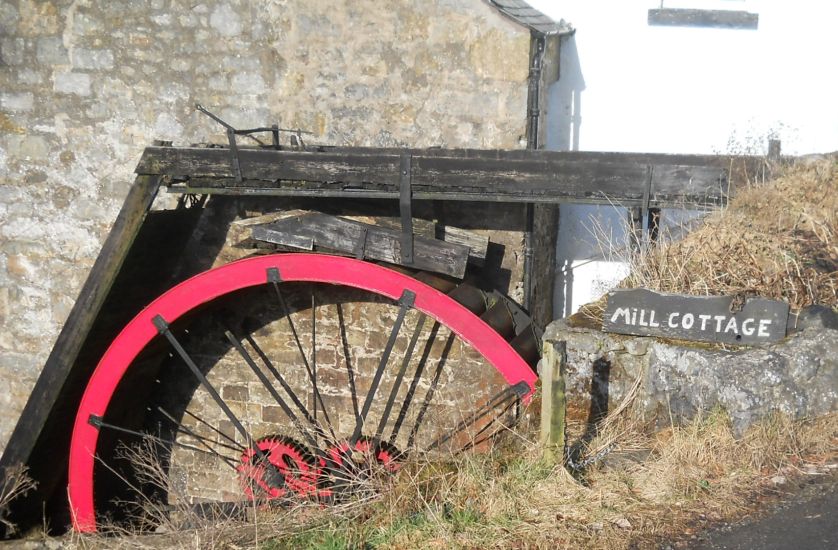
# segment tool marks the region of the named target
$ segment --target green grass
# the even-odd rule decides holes
[[[262,550],[343,550],[364,547],[353,542],[348,535],[352,532],[349,525],[335,524],[318,526],[292,536],[269,540],[261,546]]]

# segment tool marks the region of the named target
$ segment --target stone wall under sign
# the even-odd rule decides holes
[[[792,326],[795,331],[780,343],[757,346],[709,346],[705,344],[676,343],[670,340],[603,333],[595,328],[572,325],[572,321],[560,320],[549,324],[544,337],[545,346],[562,340],[567,342],[567,390],[570,409],[584,415],[589,411],[607,412],[618,406],[637,379],[641,378],[636,404],[641,414],[661,426],[687,421],[720,406],[729,413],[735,432],[740,433],[754,422],[777,411],[798,419],[826,414],[838,410],[838,315],[829,309],[816,306],[804,311]]]

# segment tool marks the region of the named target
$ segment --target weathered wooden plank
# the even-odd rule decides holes
[[[541,442],[544,448],[543,452],[545,459],[551,462],[563,462],[565,447],[566,415],[565,374],[566,366],[566,342],[560,341],[545,345],[540,372],[542,397],[541,408]]]
[[[175,184],[168,187],[167,192],[183,194],[249,196],[306,197],[356,199],[399,199],[399,192],[361,189],[343,189],[339,187],[312,187],[268,186],[263,182],[245,181],[243,187],[227,186],[217,180],[208,186],[206,181],[196,185]],[[631,207],[644,205],[643,197],[636,195],[629,197],[614,197],[599,193],[582,196],[550,194],[536,195],[521,193],[515,194],[477,191],[473,190],[456,192],[438,191],[417,191],[413,193],[413,200],[515,203],[556,204],[566,203]],[[649,206],[653,208],[678,208],[698,210],[709,209],[725,203],[726,198],[715,203],[712,198],[703,195],[692,197],[677,197],[670,200],[651,199]]]
[[[360,251],[364,258],[382,261],[445,274],[463,279],[469,252],[467,246],[422,237],[414,236],[414,253],[412,262],[405,262],[402,255],[400,231],[376,226],[325,214],[314,212],[305,215],[281,220],[270,224],[253,227],[251,234],[254,239],[287,246],[309,249],[308,244],[350,254]]]
[[[412,154],[412,191],[416,199],[479,200],[510,202],[572,202],[598,204],[645,205],[650,166],[655,174],[648,206],[653,207],[714,205],[724,201],[727,192],[734,183],[729,177],[732,162],[726,157],[677,155],[653,155],[610,153],[573,153],[530,151],[415,150]],[[393,198],[398,191],[400,149],[326,149],[322,152],[240,148],[240,164],[245,182],[235,182],[229,167],[229,149],[152,147],[147,149],[137,168],[138,173],[169,175],[185,181],[185,185],[173,185],[174,191],[205,190],[215,193],[372,198]]]
[[[602,322],[603,331],[646,336],[659,336],[689,340],[735,344],[760,344],[779,341],[786,336],[789,308],[788,303],[760,298],[746,298],[739,308],[734,305],[739,300],[732,296],[690,296],[659,293],[646,289],[610,291]]]
[[[753,30],[758,28],[758,14],[739,10],[684,9],[680,8],[662,8],[658,9],[649,9],[648,14],[648,24],[659,26],[680,26],[737,29],[749,29]]]
[[[471,231],[451,226],[443,225],[437,225],[436,229],[439,238],[449,243],[462,245],[469,248],[469,260],[481,266],[485,260],[488,250],[489,238],[484,235],[480,235]]]
[[[489,238],[481,234],[457,227],[438,223],[420,218],[414,218],[414,226],[416,234],[421,237],[434,238],[454,244],[467,246],[469,250],[468,261],[476,265],[483,265],[488,251]],[[276,212],[239,220],[232,222],[228,233],[226,246],[234,246],[250,238],[252,226],[265,225],[284,219],[309,214],[311,210],[292,209],[294,210]],[[399,226],[399,220],[393,217],[382,215],[361,215],[342,212],[341,218],[358,222],[396,230]],[[313,250],[313,242],[302,237],[295,247],[300,249]]]
[[[631,163],[644,165],[651,164],[671,164],[675,165],[728,167],[732,160],[758,163],[764,161],[764,157],[752,156],[736,156],[696,154],[646,153],[587,151],[557,151],[541,149],[523,149],[505,150],[501,149],[435,148],[398,148],[354,147],[320,145],[307,148],[303,150],[312,153],[329,153],[349,155],[365,155],[369,156],[388,155],[399,156],[403,151],[414,157],[427,157],[454,158],[478,160],[482,159],[540,161],[576,161],[580,160],[604,162]],[[265,150],[259,147],[239,147],[240,150]]]
[[[718,204],[729,195],[730,186],[726,169],[713,166],[692,166],[672,164],[659,164],[653,166],[651,188],[650,205],[677,203],[678,199],[687,198],[700,201],[703,197],[708,204]]]

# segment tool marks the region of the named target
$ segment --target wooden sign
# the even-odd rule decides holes
[[[786,336],[789,308],[788,303],[760,298],[746,298],[741,306],[737,307],[733,296],[707,297],[659,293],[646,289],[610,291],[602,321],[602,331],[615,333],[648,336],[661,336],[678,339],[735,344],[757,344],[779,341]]]

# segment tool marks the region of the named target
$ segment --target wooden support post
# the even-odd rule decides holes
[[[565,384],[566,342],[560,341],[544,345],[541,374],[542,401],[541,408],[541,441],[544,448],[544,458],[552,462],[560,462],[564,460],[566,405]]]
[[[629,245],[631,253],[639,253],[642,248],[644,236],[643,223],[643,207],[630,207],[628,210],[628,221]]]
[[[777,161],[780,159],[781,151],[781,141],[778,139],[769,139],[768,146],[768,152],[767,156],[770,161]]]

